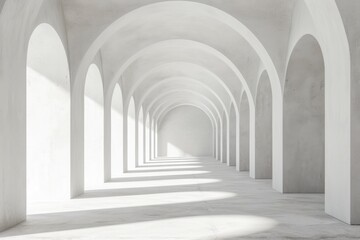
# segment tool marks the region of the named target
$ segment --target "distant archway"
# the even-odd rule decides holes
[[[44,23],[39,25],[33,32],[29,41],[27,56],[26,91],[26,156],[27,202],[49,201],[66,199],[70,198],[70,87],[69,70],[66,52],[61,40],[59,36],[52,26]]]

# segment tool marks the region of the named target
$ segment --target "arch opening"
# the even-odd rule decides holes
[[[230,127],[229,136],[229,156],[228,165],[231,166],[235,166],[236,164],[237,158],[236,153],[237,149],[236,132],[236,116],[234,104],[231,104],[230,110],[229,121],[229,129]]]
[[[221,144],[222,142],[222,148],[221,153],[222,151],[222,157],[221,162],[223,163],[227,163],[228,157],[227,145],[228,143],[227,138],[228,134],[227,129],[227,118],[225,112],[225,110],[222,115],[222,129],[221,127],[222,133],[222,139]]]
[[[87,72],[84,93],[84,186],[85,190],[93,189],[104,182],[104,110],[103,91],[102,76],[100,70],[95,64],[91,64]]]
[[[320,47],[316,39],[310,35],[305,35],[297,43],[290,57],[286,75],[286,79],[284,91],[284,115],[283,113],[284,123],[284,192],[307,193],[324,193],[324,172],[325,152],[324,148],[325,140],[325,124],[324,119],[325,107],[324,84],[325,79],[323,55]]]
[[[28,213],[31,212],[31,203],[42,201],[56,201],[70,198],[70,83],[68,62],[66,52],[61,40],[55,29],[48,24],[43,23],[36,27],[31,36],[28,45],[27,60],[26,83],[26,172]]]
[[[146,116],[145,123],[145,145],[144,158],[145,162],[148,162],[150,159],[150,117],[149,112]]]
[[[272,156],[273,158],[272,149],[273,151],[272,136],[272,91],[270,82],[269,77],[265,70],[261,75],[259,81],[257,89],[256,101],[255,106],[255,157],[254,178],[259,179],[272,179]]]
[[[248,171],[249,169],[250,153],[250,113],[249,104],[247,96],[248,95],[244,92],[243,92],[240,104],[240,157],[240,163],[239,170],[242,171]]]
[[[130,101],[128,106],[127,117],[127,167],[126,165],[125,171],[130,170],[134,170],[136,166],[136,133],[135,104],[134,98],[132,97]]]
[[[211,122],[208,116],[203,111],[196,107],[188,105],[184,105],[175,108],[169,111],[158,124],[158,155],[161,157],[208,157],[213,155],[213,131]]]
[[[117,84],[115,87],[112,98],[111,109],[111,178],[115,178],[120,176],[124,172],[123,165],[123,108],[123,104],[122,93],[119,85]]]
[[[143,108],[141,105],[138,118],[138,154],[137,158],[138,164],[139,166],[144,164],[144,143],[145,137],[144,139],[145,131],[145,126],[144,119]]]

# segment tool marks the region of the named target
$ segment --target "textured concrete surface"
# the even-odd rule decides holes
[[[271,180],[254,180],[248,177],[248,172],[236,172],[234,168],[229,167],[213,159],[177,159],[158,159],[139,167],[135,170],[100,186],[95,190],[88,191],[81,197],[57,204],[53,203],[46,203],[30,206],[29,211],[28,221],[0,234],[0,238],[5,239],[243,239],[360,239],[360,232],[359,227],[348,225],[337,220],[324,213],[324,198],[322,194],[281,194],[271,189]]]

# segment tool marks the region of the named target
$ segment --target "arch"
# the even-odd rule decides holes
[[[212,156],[213,150],[213,140],[212,125],[210,120],[206,113],[201,109],[192,105],[182,105],[171,109],[163,117],[164,120],[159,123],[159,136],[158,151],[160,156],[171,157],[197,157]]]
[[[69,69],[67,57],[65,49],[59,36],[55,29],[50,24],[42,23],[36,27],[32,33],[28,43],[26,81],[26,167],[27,199],[28,203],[40,201],[49,201],[69,199],[71,194],[70,185],[70,168],[71,164],[70,159],[70,86]]]
[[[255,162],[253,166],[250,165],[250,176],[251,176],[257,179],[268,179],[272,178],[272,160],[273,156],[272,152],[273,148],[272,127],[272,114],[276,114],[272,110],[272,95],[269,77],[266,71],[263,71],[260,77],[257,89],[256,104],[255,109],[256,113],[255,122]]]
[[[250,149],[250,133],[249,135],[250,127],[249,103],[248,100],[247,95],[244,91],[241,98],[240,107],[240,137],[241,135],[240,144],[240,163],[239,170],[242,171],[248,171],[249,169],[250,154],[249,156]]]
[[[206,107],[213,116],[216,115],[217,115],[220,120],[220,125],[221,125],[223,120],[221,118],[220,111],[205,97],[195,92],[195,93],[191,91],[187,91],[183,90],[184,93],[193,94],[194,96],[198,96],[201,102],[205,101],[204,102],[209,104],[211,108],[207,107]],[[164,101],[164,103],[160,104],[156,107],[154,111],[154,115],[156,116],[156,115],[163,105],[171,103],[172,105],[171,101]],[[168,92],[163,96],[159,96],[158,100],[162,98],[171,97],[175,96],[174,95],[172,92]],[[189,96],[187,95],[182,98],[181,98],[177,100],[183,101],[187,101],[189,98]],[[161,111],[159,115],[160,117],[161,113]],[[153,104],[154,104],[154,102],[150,103]],[[206,106],[206,104],[202,103],[203,104]],[[171,100],[174,101],[174,100],[175,99]]]
[[[160,111],[157,115],[157,116],[154,114],[156,118],[155,117],[155,121],[159,124],[161,124],[161,122],[164,116],[166,116],[167,113],[175,108],[182,106],[192,106],[198,108],[204,112],[208,117],[211,121],[213,127],[213,131],[216,131],[217,125],[216,118],[213,114],[209,108],[202,103],[194,101],[190,101],[188,102],[179,100],[179,102],[171,102],[167,104],[164,107],[164,109]]]
[[[204,14],[204,16],[217,20],[227,25],[246,40],[258,55],[268,71],[272,84],[274,95],[279,94],[279,97],[281,97],[281,88],[279,78],[275,67],[270,57],[265,48],[252,32],[242,23],[230,15],[214,7],[200,3],[180,1],[176,1],[174,2],[163,2],[150,4],[139,8],[130,12],[116,20],[100,33],[100,35],[92,42],[80,61],[79,69],[76,75],[76,81],[81,81],[81,74],[83,67],[89,59],[92,59],[104,43],[117,32],[128,24],[150,13],[155,9],[160,7],[165,12],[169,9],[191,9],[194,11],[199,11],[199,14]],[[281,100],[281,98],[276,100]]]
[[[166,85],[170,85],[174,83],[184,83],[189,82],[192,86],[194,83],[199,85],[203,88],[209,91],[219,102],[223,107],[225,110],[225,102],[219,95],[216,91],[199,80],[193,78],[185,77],[170,77],[172,78],[161,79],[163,80],[159,81],[150,88],[146,90],[144,94],[141,94],[141,99],[139,100],[139,104],[143,104],[144,102],[150,94],[155,92],[156,94],[157,89]]]
[[[325,139],[324,128],[325,124],[324,119],[325,104],[324,87],[324,62],[322,52],[317,40],[312,35],[304,35],[298,42],[292,52],[288,65],[284,90],[284,149],[284,192],[307,193],[324,193],[324,168],[325,154],[324,149]]]
[[[234,104],[231,104],[230,108],[229,117],[229,154],[228,165],[231,166],[236,166],[237,158],[237,139],[236,134],[237,136],[237,125],[236,127],[237,122]]]
[[[143,108],[141,105],[140,110],[138,116],[138,157],[137,162],[138,160],[138,165],[143,165],[144,163],[144,142],[145,138],[144,137],[145,132],[144,128],[145,126],[144,117]]]
[[[222,149],[221,147],[222,157],[221,162],[223,163],[227,163],[228,159],[228,130],[227,132],[228,126],[228,122],[226,119],[226,115],[225,111],[223,111],[222,116],[222,123],[223,123],[221,128],[222,130]]]
[[[119,177],[124,171],[123,166],[123,104],[122,93],[119,84],[117,84],[114,89],[112,97],[111,110],[111,178]]]
[[[136,136],[135,138],[136,132],[136,122],[135,124],[136,119],[135,112],[136,110],[134,98],[132,97],[129,103],[127,110],[127,151],[126,166],[124,167],[125,171],[131,170],[135,169],[136,165]]]
[[[319,43],[323,53],[325,69],[325,133],[325,150],[326,162],[325,185],[325,211],[329,214],[347,223],[356,224],[360,224],[360,212],[357,207],[360,199],[360,194],[359,187],[352,182],[357,182],[354,168],[359,169],[356,160],[352,159],[351,149],[357,149],[357,146],[351,146],[354,139],[352,135],[351,99],[352,94],[351,73],[351,58],[349,42],[342,18],[338,8],[338,3],[334,0],[324,2],[320,1],[303,0],[314,24],[314,35]]]
[[[146,111],[150,111],[155,104],[163,98],[166,97],[173,96],[176,94],[181,94],[179,93],[188,94],[199,97],[200,98],[210,105],[217,113],[220,117],[220,113],[221,107],[220,109],[216,107],[216,105],[207,97],[198,92],[192,90],[186,89],[175,89],[168,91],[161,94],[151,101],[146,110]],[[224,112],[226,119],[228,119],[228,115],[227,114],[226,109],[222,109]]]
[[[192,9],[192,11],[199,11],[199,14],[204,14],[204,16],[214,19],[227,25],[246,40],[246,41],[254,50],[257,53],[269,75],[271,83],[273,98],[273,130],[274,134],[273,139],[274,149],[273,153],[278,162],[282,163],[282,91],[279,77],[274,64],[265,48],[254,34],[242,23],[230,15],[216,8],[200,3],[180,1],[176,1],[174,2],[165,2],[150,4],[139,8],[130,12],[114,21],[100,33],[98,37],[90,44],[88,49],[85,52],[80,61],[78,70],[75,75],[75,91],[81,83],[82,70],[89,60],[92,59],[104,43],[117,32],[131,22],[141,18],[149,13],[152,13],[154,8],[160,7],[166,12],[169,8],[182,9]],[[282,191],[282,178],[280,177],[273,182],[273,185],[277,190]],[[277,174],[282,170],[278,163],[275,170]],[[252,103],[250,106],[254,106]]]
[[[202,100],[206,100],[207,99],[202,99],[198,100],[192,99],[190,101],[189,96],[183,96],[183,98],[174,98],[170,100],[165,99],[157,106],[153,112],[156,123],[157,122],[161,121],[161,116],[173,108],[185,104],[194,106],[202,109],[208,116],[211,120],[213,128],[214,140],[215,149],[215,156],[218,157],[220,153],[217,148],[220,146],[220,142],[219,137],[220,137],[219,128],[222,122],[222,119],[221,119],[218,111],[213,112],[206,104],[202,103]],[[216,119],[217,115],[219,119],[219,124]],[[169,95],[169,97],[173,96],[174,95]]]
[[[150,159],[150,115],[151,114],[147,113],[145,121],[145,145],[144,158],[145,162],[148,162]]]
[[[86,78],[84,93],[84,185],[85,189],[93,189],[104,182],[104,103],[103,92],[102,75],[97,65],[91,64],[89,67]]]

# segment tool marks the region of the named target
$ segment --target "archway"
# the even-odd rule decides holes
[[[141,106],[138,118],[138,155],[137,157],[138,165],[143,165],[144,163],[144,133],[145,135],[144,128],[144,122],[143,109]]]
[[[145,162],[148,162],[150,159],[150,117],[149,112],[146,116],[145,123],[145,145],[144,158]]]
[[[127,168],[124,170],[132,170],[136,168],[135,163],[136,153],[135,155],[136,148],[135,143],[136,145],[136,140],[135,136],[136,132],[135,105],[134,98],[132,97],[129,103],[127,114]]]
[[[221,162],[222,160],[222,128],[221,124],[222,125],[220,121],[218,121],[219,124],[217,125],[219,126],[217,129],[217,137],[218,139],[217,144],[216,148],[217,146],[217,160]]]
[[[91,189],[104,182],[104,115],[103,94],[102,77],[99,69],[95,64],[91,64],[88,70],[86,77],[84,97],[84,185],[85,189]]]
[[[256,103],[255,112],[255,168],[254,177],[258,179],[268,179],[272,178],[272,93],[270,81],[268,75],[266,71],[261,74],[257,89]]]
[[[40,24],[33,32],[29,41],[27,56],[26,89],[26,160],[27,202],[50,201],[66,199],[70,198],[70,84],[68,63],[65,49],[59,36],[55,30],[48,24]]]
[[[174,108],[167,112],[158,124],[158,154],[162,157],[208,157],[213,155],[213,128],[211,122],[207,114],[199,108],[191,105],[182,105]]]
[[[229,135],[229,152],[230,150],[229,154],[228,165],[231,166],[235,166],[236,164],[236,150],[237,146],[236,137],[236,116],[235,109],[233,104],[232,103],[230,108],[229,127],[230,128]]]
[[[227,163],[228,156],[227,139],[227,120],[226,115],[224,110],[222,117],[222,123],[223,121],[222,128],[222,161],[220,162],[224,163]]]
[[[320,46],[315,38],[310,35],[304,35],[299,41],[292,52],[287,69],[284,91],[284,128],[283,132],[284,136],[284,192],[309,193],[320,193],[324,192],[324,140],[325,136],[324,131],[325,124],[324,119],[325,104],[324,89],[324,61]]]
[[[240,163],[239,170],[242,171],[248,171],[249,169],[249,162],[250,156],[249,158],[250,139],[249,129],[250,127],[250,119],[249,104],[247,96],[248,95],[244,92],[241,99],[240,106]]]
[[[117,84],[115,87],[112,98],[111,113],[111,178],[118,177],[124,172],[123,165],[123,108],[123,104],[122,93],[119,85]]]

